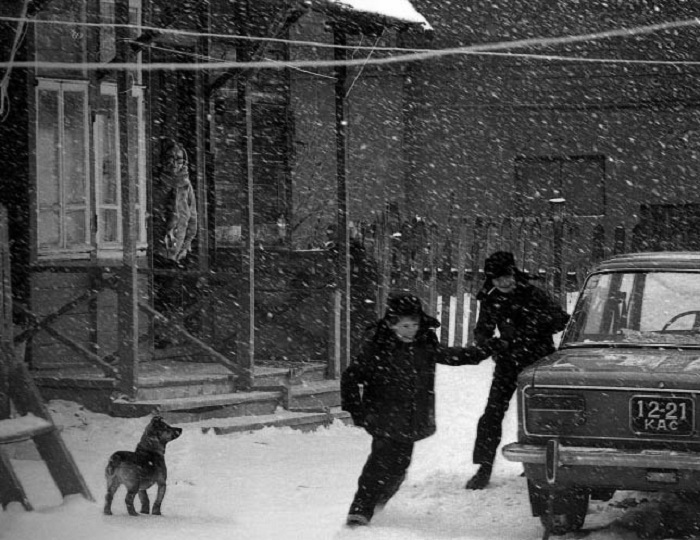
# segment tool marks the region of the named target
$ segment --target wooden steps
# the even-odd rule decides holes
[[[314,410],[322,410],[326,408],[336,407],[340,407],[340,392],[339,381],[333,380],[324,380],[322,381],[315,381],[291,386],[290,391],[289,400],[286,408],[291,411]]]
[[[336,420],[348,424],[352,423],[349,413],[342,411],[338,406],[321,412],[296,412],[281,410],[274,414],[251,417],[241,417],[224,419],[219,421],[207,421],[200,427],[202,432],[220,435],[253,431],[270,427],[288,427],[305,431],[311,431],[322,426],[327,426]]]
[[[158,413],[171,423],[193,423],[233,419],[240,430],[258,429],[267,425],[289,425],[307,429],[328,423],[329,411],[334,409],[333,417],[347,418],[338,408],[340,404],[339,380],[326,380],[327,365],[321,363],[294,365],[266,365],[256,366],[253,379],[253,386],[248,392],[236,388],[235,377],[225,367],[209,362],[189,362],[173,360],[159,360],[154,362],[145,362],[139,367],[138,390],[134,401],[114,394],[114,382],[98,372],[84,371],[40,372],[35,375],[35,379],[46,399],[64,399],[81,402],[89,409],[119,417],[137,417]],[[288,414],[281,420],[280,413]]]
[[[236,392],[220,394],[148,400],[137,400],[131,401],[123,399],[112,400],[111,415],[121,417],[137,417],[155,413],[161,414],[167,421],[173,423],[194,422],[210,418],[263,415],[273,413],[280,404],[281,392],[251,391],[253,392]]]

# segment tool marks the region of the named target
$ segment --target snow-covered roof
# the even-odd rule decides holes
[[[424,30],[429,30],[432,28],[425,18],[419,13],[418,13],[409,0],[326,0],[327,2],[349,10],[380,15],[401,21],[416,24],[422,26]]]

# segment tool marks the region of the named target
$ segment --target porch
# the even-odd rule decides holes
[[[157,413],[173,423],[202,422],[202,427],[220,433],[254,429],[267,426],[286,426],[309,428],[329,423],[337,418],[345,421],[350,417],[340,410],[338,381],[326,379],[326,365],[317,362],[291,366],[282,364],[255,367],[252,387],[244,391],[237,390],[231,372],[221,365],[210,362],[190,362],[186,353],[180,359],[159,359],[144,364],[139,375],[137,396],[133,400],[113,394],[118,379],[104,376],[99,369],[87,366],[36,373],[34,379],[40,388],[44,399],[80,400],[88,409],[122,417],[134,417]]]

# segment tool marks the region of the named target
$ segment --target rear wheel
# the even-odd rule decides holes
[[[561,535],[581,529],[584,523],[588,508],[590,493],[588,489],[557,489],[551,490],[547,487],[539,488],[531,482],[528,482],[531,501],[537,501],[538,511],[534,513],[539,516],[542,524],[546,530],[555,535]]]

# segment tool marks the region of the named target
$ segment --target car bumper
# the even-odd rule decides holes
[[[675,469],[693,471],[700,471],[700,453],[663,450],[642,450],[638,451],[630,450],[568,446],[559,445],[557,466],[562,467],[588,466],[597,467],[629,468],[650,469],[654,468],[665,469]],[[539,464],[544,465],[546,461],[546,450],[545,446],[511,443],[502,448],[503,455],[507,460],[527,464]]]

